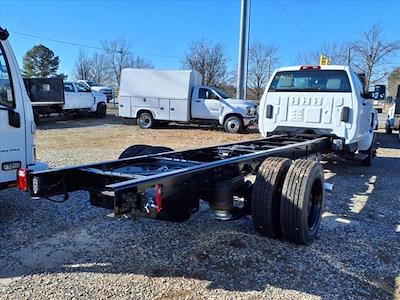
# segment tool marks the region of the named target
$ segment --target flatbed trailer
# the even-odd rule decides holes
[[[316,154],[332,151],[332,138],[303,134],[301,135],[276,135],[257,140],[181,151],[173,151],[169,148],[138,145],[127,148],[118,160],[31,172],[26,169],[19,169],[19,188],[28,191],[33,198],[48,198],[63,194],[66,201],[70,192],[84,190],[89,192],[91,205],[112,209],[116,217],[129,213],[133,218],[142,217],[182,222],[186,220],[198,210],[200,199],[208,202],[217,219],[228,220],[251,214],[257,231],[264,235],[276,238],[282,238],[295,243],[308,244],[316,236],[320,224],[324,198],[324,186],[323,169],[318,162],[310,158]],[[254,183],[248,178],[257,175]],[[236,198],[244,199],[238,202]]]

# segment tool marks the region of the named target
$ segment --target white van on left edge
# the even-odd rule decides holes
[[[21,74],[17,61],[7,40],[8,36],[8,32],[0,27],[0,161],[1,165],[0,172],[0,189],[16,186],[17,170],[20,168],[27,168],[37,170],[47,168],[45,164],[35,161],[35,143],[34,138],[36,127],[34,121],[31,103],[24,87],[24,83]]]

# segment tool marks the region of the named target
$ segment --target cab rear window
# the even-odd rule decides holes
[[[287,92],[351,92],[351,88],[348,76],[345,71],[337,70],[299,70],[297,71],[287,71],[277,72],[269,89],[270,92],[280,92],[278,91]]]

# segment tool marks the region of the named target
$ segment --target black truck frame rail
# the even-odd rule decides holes
[[[27,182],[30,193],[33,198],[46,198],[57,195],[63,195],[67,197],[69,192],[80,190],[89,191],[92,205],[114,210],[115,215],[130,214],[134,216],[141,216],[176,221],[185,221],[192,214],[198,210],[200,199],[205,200],[221,219],[228,218],[226,214],[233,209],[233,196],[245,198],[244,210],[249,213],[248,205],[251,197],[251,183],[246,180],[247,176],[256,174],[259,167],[266,158],[273,156],[285,157],[293,159],[302,158],[314,154],[330,151],[331,147],[330,138],[304,134],[295,136],[283,135],[277,135],[257,140],[182,151],[172,151],[77,166],[32,172],[27,174]]]

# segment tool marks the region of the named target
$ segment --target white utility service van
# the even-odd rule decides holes
[[[122,70],[119,94],[119,116],[129,118],[136,118],[139,126],[144,129],[153,127],[156,120],[165,121],[216,123],[223,126],[226,132],[235,133],[239,132],[248,126],[257,123],[257,107],[251,100],[232,99],[220,89],[201,85],[202,81],[201,75],[196,71],[177,71],[134,69],[129,68]]]
[[[347,66],[330,65],[326,66],[297,66],[280,68],[275,71],[266,88],[260,103],[259,114],[259,130],[263,137],[275,133],[308,133],[333,137],[338,148],[358,157],[364,164],[368,165],[375,154],[375,135],[374,130],[377,126],[377,113],[371,102],[367,101],[366,96],[363,92],[363,84],[355,71]]]
[[[32,106],[28,97],[17,61],[7,40],[8,36],[8,32],[0,27],[0,162],[1,166],[0,171],[0,189],[16,186],[17,170],[20,168],[28,168],[32,170],[44,169],[46,165],[35,161],[35,145],[34,136],[36,129],[33,116]]]

